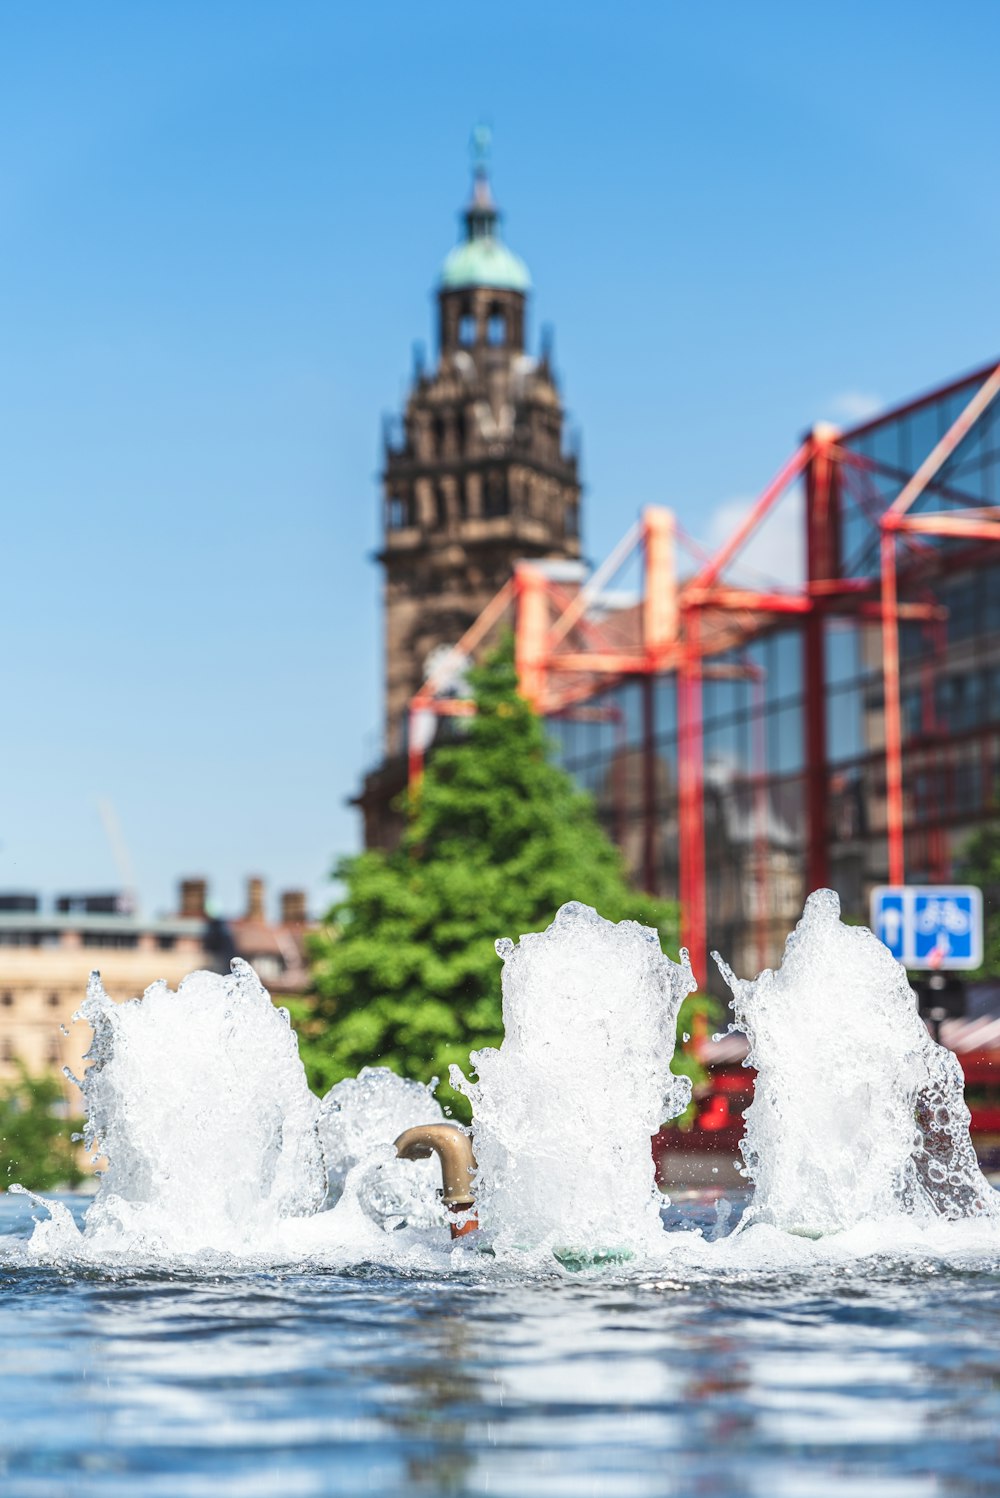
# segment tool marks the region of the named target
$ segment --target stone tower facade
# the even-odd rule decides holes
[[[464,214],[464,238],[445,260],[438,289],[438,354],[433,371],[417,368],[400,426],[387,432],[383,478],[383,544],[378,558],[384,569],[386,761],[367,777],[361,798],[367,846],[391,846],[399,836],[399,823],[388,804],[404,783],[408,704],[425,680],[436,652],[455,644],[509,577],[520,558],[578,558],[580,487],[576,454],[567,448],[563,407],[547,349],[535,358],[526,349],[526,313],[531,284],[526,266],[503,242],[484,160],[477,163],[471,200]]]

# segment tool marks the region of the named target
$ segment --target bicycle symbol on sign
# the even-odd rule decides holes
[[[916,911],[916,929],[922,935],[932,935],[937,932],[944,932],[956,936],[967,936],[970,930],[972,917],[970,909],[961,907],[954,899],[928,900]]]

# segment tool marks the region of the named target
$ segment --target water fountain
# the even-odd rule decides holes
[[[94,1198],[27,1202],[0,1192],[0,1387],[5,1407],[4,1494],[67,1491],[102,1498],[112,1492],[395,1492],[662,1492],[665,1470],[678,1491],[911,1493],[915,1475],[939,1468],[985,1492],[997,1488],[995,1389],[1000,1378],[1000,1234],[996,1203],[972,1156],[957,1064],[920,1025],[902,971],[870,933],[842,925],[832,893],[813,896],[777,970],[733,983],[734,1021],[749,1037],[757,1081],[743,1152],[750,1193],[680,1197],[668,1208],[654,1190],[649,1135],[687,1100],[688,1084],[670,1073],[678,1004],[694,983],[686,960],[668,961],[653,933],[571,904],[544,931],[501,942],[505,1040],[473,1058],[471,1131],[446,1122],[430,1088],[371,1065],[318,1099],[309,1090],[288,1020],[244,964],[113,1005],[94,979],[80,1016],[95,1032],[84,1083],[90,1146],[107,1160]]]
[[[1000,1199],[984,1180],[971,1143],[962,1072],[956,1056],[934,1041],[921,1020],[903,968],[869,929],[843,924],[837,894],[821,889],[810,896],[800,923],[788,939],[781,967],[752,981],[738,980],[718,954],[713,954],[733,992],[734,1028],[743,1032],[751,1043],[747,1063],[757,1069],[754,1099],[747,1113],[742,1152],[755,1195],[741,1226],[767,1222],[786,1231],[818,1237],[868,1222],[907,1217],[922,1221],[1000,1217]]]
[[[650,1135],[687,1105],[691,1084],[671,1071],[679,1005],[696,984],[685,953],[676,964],[662,953],[656,933],[630,921],[613,924],[582,904],[564,905],[547,930],[497,942],[502,964],[504,1043],[473,1054],[474,1080],[453,1069],[452,1080],[473,1104],[471,1140],[446,1122],[430,1088],[374,1066],[335,1086],[322,1102],[309,1091],[286,1011],[275,1008],[249,966],[236,960],[230,975],[194,973],[173,994],[161,983],[124,1005],[110,1002],[95,974],[79,1016],[95,1030],[83,1085],[89,1146],[108,1161],[81,1230],[58,1208],[36,1227],[30,1250],[37,1256],[129,1256],[134,1260],[207,1254],[278,1259],[324,1254],[338,1259],[424,1262],[444,1254],[458,1265],[484,1260],[534,1266],[640,1265],[691,1252],[692,1235],[666,1233],[649,1148]],[[778,970],[741,981],[718,959],[733,992],[734,1026],[747,1033],[758,1078],[742,1151],[753,1195],[732,1242],[764,1230],[818,1241],[869,1224],[997,1223],[1000,1200],[980,1174],[970,1142],[958,1061],[932,1040],[919,1019],[902,969],[870,932],[842,924],[832,891],[812,895]],[[721,1250],[697,1236],[703,1258]],[[439,1159],[446,1161],[443,1201]]]

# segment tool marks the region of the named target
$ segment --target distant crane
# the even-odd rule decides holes
[[[138,893],[133,866],[114,805],[109,797],[99,797],[98,810],[122,886],[120,904],[123,913],[134,914],[138,908]]]

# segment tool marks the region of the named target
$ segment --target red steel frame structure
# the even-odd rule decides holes
[[[796,619],[802,630],[808,888],[828,884],[829,806],[826,706],[825,622],[835,614],[873,622],[880,626],[884,700],[887,867],[891,884],[905,882],[903,729],[900,695],[900,623],[941,620],[945,612],[924,585],[921,598],[900,598],[901,585],[916,577],[940,577],[969,564],[969,552],[956,543],[1000,542],[1000,507],[988,504],[929,509],[935,481],[1000,393],[999,363],[843,434],[827,424],[815,427],[791,455],[723,546],[707,560],[679,530],[670,510],[649,507],[588,581],[572,593],[547,575],[544,564],[522,563],[458,644],[456,654],[469,656],[513,614],[520,690],[541,714],[564,714],[613,683],[642,678],[648,705],[655,676],[674,672],[677,684],[679,889],[683,940],[697,975],[706,973],[706,876],[702,690],[706,677],[740,668],[712,663],[712,657],[739,646],[783,619]],[[851,440],[882,422],[897,420],[964,386],[975,387],[970,399],[890,503],[866,493],[866,475],[874,465],[858,453]],[[738,587],[726,576],[753,536],[797,483],[804,487],[805,580],[799,587]],[[465,715],[475,710],[469,701],[442,694],[448,663],[412,698],[409,770],[411,789],[419,785],[424,763],[417,730],[420,714]],[[869,575],[845,575],[841,541],[843,507],[849,499],[861,509],[878,539],[879,568]],[[601,594],[636,552],[642,557],[642,588],[636,607],[605,617],[599,609]],[[655,876],[652,799],[648,794],[642,880],[652,888]],[[678,583],[676,557],[679,543],[698,558],[691,576]],[[651,711],[647,711],[647,782],[653,766]]]

